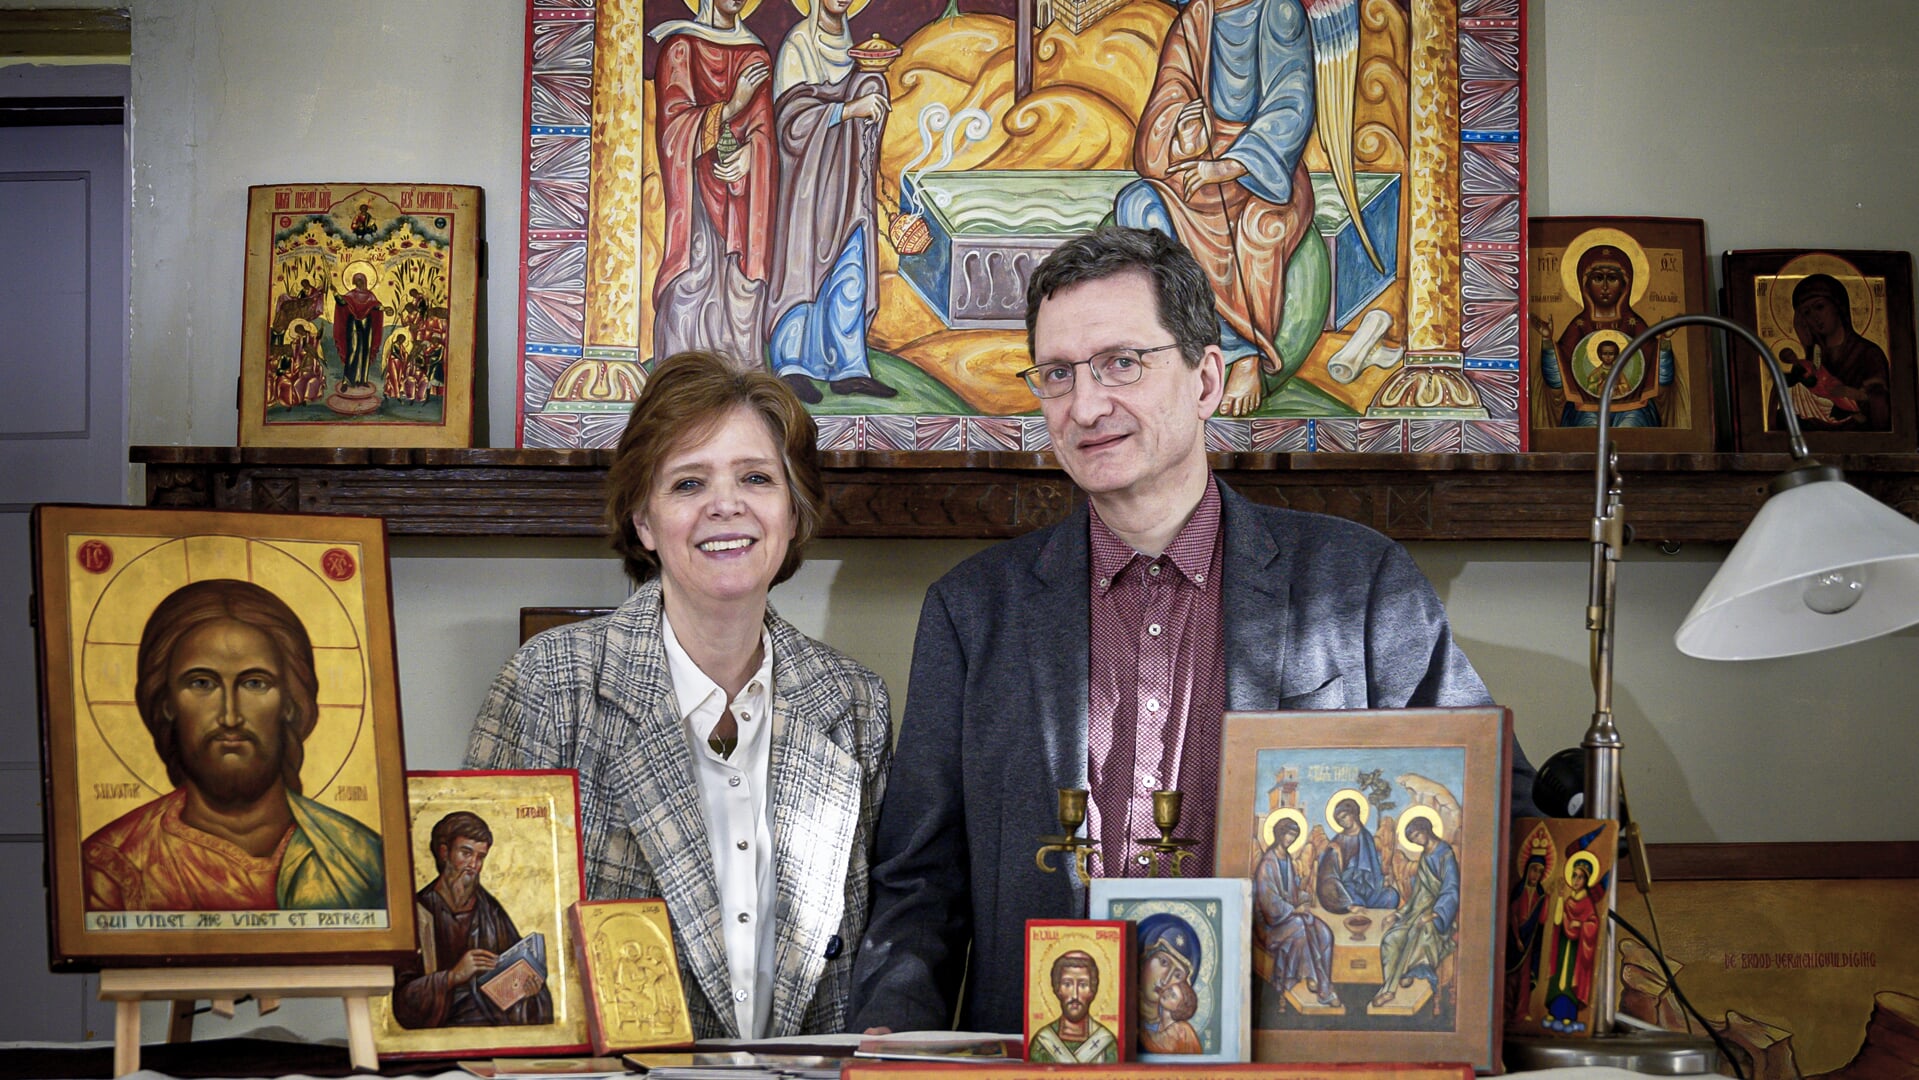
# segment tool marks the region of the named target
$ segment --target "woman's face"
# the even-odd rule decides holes
[[[680,602],[711,609],[737,603],[761,605],[797,531],[792,500],[780,447],[763,417],[741,405],[729,412],[699,438],[684,440],[665,455],[642,507],[632,518],[642,544],[657,555],[669,604]]]
[[[1824,295],[1815,293],[1797,307],[1798,314],[1803,318],[1814,335],[1821,337],[1830,335],[1840,327],[1840,321],[1837,309],[1830,299]]]
[[[1625,292],[1627,279],[1624,268],[1612,263],[1600,262],[1592,265],[1586,273],[1585,284],[1589,295],[1596,304],[1609,307],[1618,303]]]

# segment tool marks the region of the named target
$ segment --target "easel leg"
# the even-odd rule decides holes
[[[194,1019],[197,1001],[183,999],[175,1001],[172,1006],[167,1038],[169,1043],[183,1043],[192,1041]]]
[[[354,1068],[378,1071],[378,1063],[371,1026],[369,1000],[365,995],[350,995],[343,998],[346,1011],[350,1063]]]
[[[115,1076],[127,1076],[139,1070],[140,1048],[140,1002],[136,1000],[120,1000],[116,1006],[115,1057]]]

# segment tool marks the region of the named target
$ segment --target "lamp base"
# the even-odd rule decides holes
[[[1648,1075],[1679,1076],[1716,1073],[1721,1058],[1710,1037],[1668,1031],[1623,1029],[1613,1034],[1587,1037],[1555,1038],[1508,1036],[1504,1041],[1504,1065],[1508,1071],[1529,1071],[1582,1066],[1608,1066]]]

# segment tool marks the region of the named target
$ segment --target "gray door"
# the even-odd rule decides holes
[[[120,100],[77,102],[49,118],[45,102],[23,103],[18,82],[0,88],[0,510],[0,673],[0,832],[0,917],[15,965],[0,985],[0,1041],[112,1038],[112,1012],[95,1000],[95,978],[49,974],[46,964],[46,902],[40,797],[39,730],[33,633],[27,615],[31,583],[28,509],[38,502],[123,503],[126,483],[127,209],[130,202],[125,125],[119,120]]]

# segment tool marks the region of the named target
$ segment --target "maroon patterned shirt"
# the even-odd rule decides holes
[[[1090,524],[1089,789],[1089,835],[1099,842],[1098,877],[1141,877],[1148,871],[1136,861],[1140,838],[1155,838],[1153,792],[1173,787],[1183,793],[1181,820],[1174,834],[1200,841],[1181,876],[1210,876],[1214,864],[1213,837],[1219,781],[1221,725],[1225,702],[1221,600],[1222,538],[1219,491],[1209,477],[1204,497],[1165,553],[1153,559],[1133,550],[1092,511]]]

